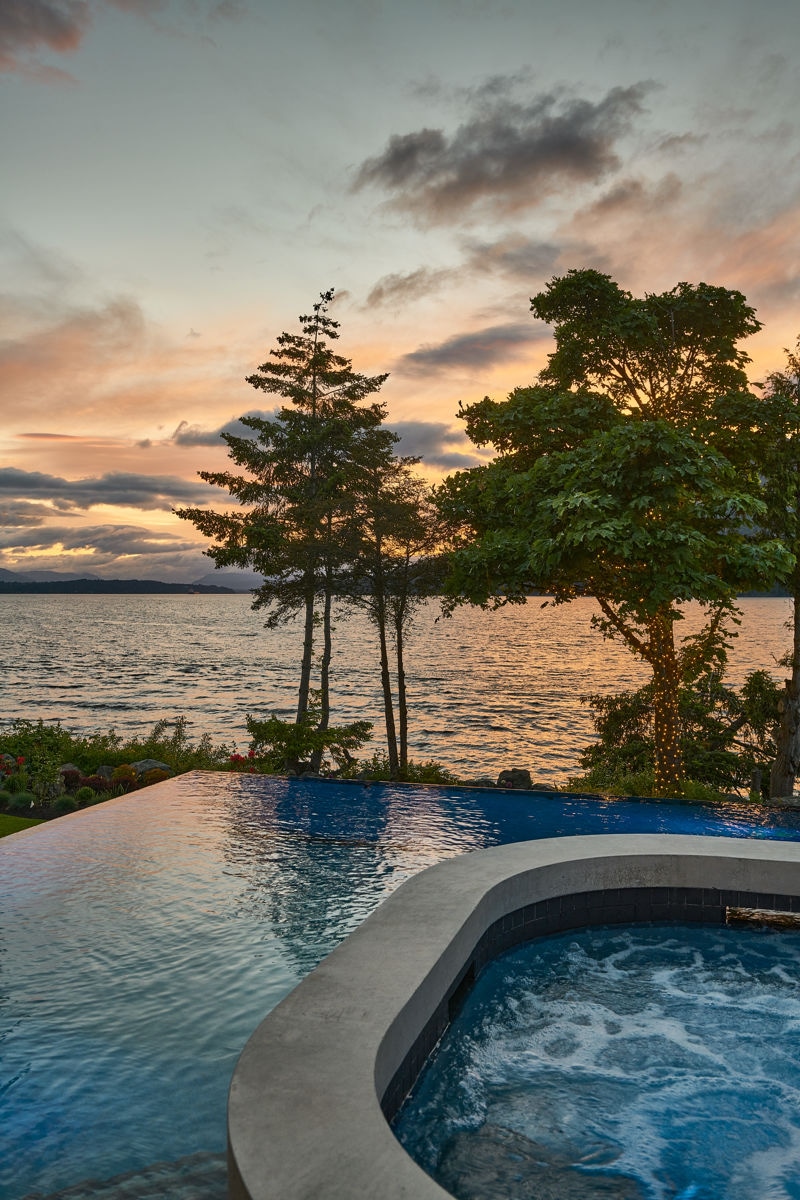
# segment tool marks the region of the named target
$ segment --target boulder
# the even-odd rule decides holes
[[[498,776],[497,783],[497,787],[515,789],[531,789],[532,785],[532,780],[530,772],[526,769],[518,768],[509,768],[501,771]]]
[[[167,764],[158,760],[152,759],[142,759],[131,764],[139,776],[143,775],[147,772],[153,770],[158,770],[167,772],[171,777],[174,773],[172,768]]]
[[[112,779],[114,768],[108,765],[102,765],[97,767],[93,775],[109,781]]]

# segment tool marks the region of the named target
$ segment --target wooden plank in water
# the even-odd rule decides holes
[[[729,906],[726,910],[726,925],[755,925],[781,929],[800,929],[800,913],[787,911]]]

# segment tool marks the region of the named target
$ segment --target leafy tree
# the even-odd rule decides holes
[[[778,689],[766,670],[751,672],[738,692],[724,683],[729,636],[721,622],[711,623],[701,636],[686,638],[679,652],[680,681],[678,699],[680,746],[687,778],[684,789],[707,787],[717,793],[746,790],[759,790],[763,770],[774,760]],[[579,762],[587,773],[570,781],[571,786],[611,792],[648,794],[654,786],[653,681],[640,688],[615,695],[593,695],[581,698],[593,708],[597,740],[582,751]]]
[[[800,769],[800,340],[795,353],[788,351],[786,368],[769,376],[765,387],[762,421],[756,432],[760,434],[757,458],[764,480],[767,511],[764,522],[768,529],[782,540],[794,558],[781,580],[789,590],[793,601],[791,650],[783,664],[789,668],[790,676],[785,681],[780,703],[780,717],[775,758],[770,777],[770,794],[774,796],[791,795]]]
[[[310,315],[300,316],[300,334],[282,333],[269,357],[247,381],[254,387],[289,401],[271,419],[249,415],[241,419],[257,435],[253,438],[223,433],[237,471],[199,472],[202,479],[226,490],[241,504],[238,510],[220,513],[199,507],[176,510],[216,543],[206,552],[218,566],[249,567],[265,575],[263,584],[254,591],[253,607],[267,612],[266,628],[275,628],[302,613],[304,628],[296,722],[303,725],[310,706],[316,632],[322,629],[319,687],[319,731],[328,729],[330,713],[329,675],[332,650],[332,602],[337,589],[337,577],[346,562],[351,486],[360,456],[374,456],[379,445],[388,457],[397,436],[381,428],[386,408],[378,402],[363,403],[383,385],[387,375],[368,376],[354,372],[350,361],[334,352],[329,343],[338,338],[338,323],[328,316],[333,290],[321,294]]]
[[[781,544],[758,534],[765,510],[751,457],[737,461],[723,452],[733,441],[716,436],[751,418],[759,402],[750,393],[738,341],[760,327],[740,293],[704,284],[680,284],[668,292],[637,299],[604,274],[584,269],[553,280],[530,302],[533,313],[554,326],[556,347],[534,386],[516,389],[504,403],[485,400],[461,410],[470,438],[479,445],[493,444],[499,454],[491,463],[447,478],[438,499],[459,543],[446,589],[452,600],[486,604],[522,603],[533,589],[548,591],[559,604],[581,595],[593,596],[601,609],[593,622],[605,636],[619,639],[651,669],[654,784],[656,794],[680,794],[685,774],[679,703],[682,669],[675,633],[683,602],[697,599],[706,609],[709,631],[731,613],[736,592],[773,579],[789,560]]]

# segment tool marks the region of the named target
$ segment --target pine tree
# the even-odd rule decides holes
[[[269,357],[247,380],[253,387],[288,401],[272,418],[245,415],[241,422],[254,431],[255,438],[223,433],[235,470],[199,473],[202,479],[229,492],[239,503],[239,509],[222,513],[202,508],[178,509],[177,515],[190,521],[215,544],[206,552],[218,566],[248,567],[264,575],[264,583],[254,591],[253,608],[267,613],[266,628],[275,628],[302,614],[304,633],[295,723],[306,724],[313,700],[312,675],[317,627],[323,631],[319,674],[318,731],[328,730],[330,715],[330,667],[332,652],[332,603],[347,556],[353,477],[368,445],[372,454],[380,444],[388,455],[397,437],[382,427],[386,409],[378,402],[363,403],[380,389],[387,375],[369,376],[353,372],[351,361],[335,353],[329,343],[338,338],[338,323],[327,314],[335,294],[332,290],[322,293],[311,314],[300,317],[300,334],[282,333]]]

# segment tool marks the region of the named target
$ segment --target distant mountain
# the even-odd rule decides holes
[[[43,570],[23,571],[13,571],[0,567],[0,581],[17,582],[23,581],[30,582],[44,582],[51,581],[55,582],[80,579],[95,579],[100,578],[93,574]]]
[[[231,571],[211,571],[194,582],[198,585],[221,585],[234,591],[245,592],[260,586],[263,582],[264,577],[262,575],[244,570],[235,570]]]
[[[62,578],[55,580],[31,580],[18,577],[11,580],[3,576],[0,580],[0,594],[228,594],[235,594],[233,589],[217,585],[170,583],[156,580],[116,579],[102,579],[95,577]]]

